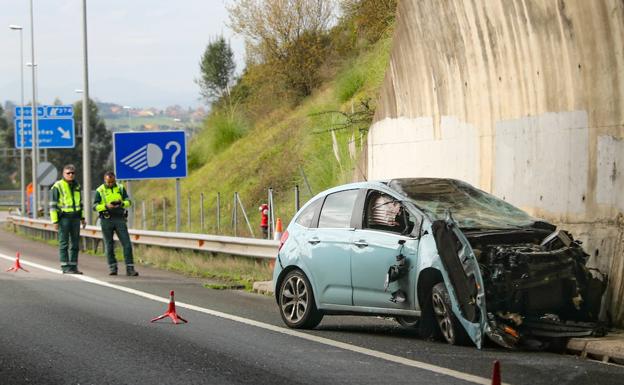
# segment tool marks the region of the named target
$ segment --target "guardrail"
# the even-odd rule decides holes
[[[129,233],[133,243],[167,248],[186,249],[259,258],[276,258],[279,241],[203,234],[165,232],[130,229]],[[6,220],[16,226],[23,227],[47,233],[56,233],[55,227],[50,221],[10,215]],[[81,237],[98,240],[102,239],[101,229],[97,226],[88,226],[81,230]]]
[[[19,190],[0,190],[0,206],[11,206],[16,207],[20,206],[21,198]]]

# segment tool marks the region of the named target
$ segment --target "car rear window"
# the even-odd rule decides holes
[[[318,199],[306,207],[297,218],[295,222],[296,223],[302,226],[309,228],[313,226],[311,223],[318,208],[322,202],[322,199]]]
[[[322,208],[319,220],[318,228],[351,228],[351,218],[356,199],[358,194],[358,190],[347,190],[328,195],[326,198]]]

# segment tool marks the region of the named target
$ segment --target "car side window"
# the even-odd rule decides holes
[[[364,227],[369,229],[387,231],[400,234],[410,234],[415,225],[415,221],[409,214],[409,213],[401,203],[387,194],[376,191],[372,191],[367,198]]]
[[[314,217],[317,210],[322,202],[322,199],[318,199],[306,207],[301,213],[295,222],[300,225],[308,228],[312,227],[312,221]]]
[[[351,228],[351,218],[356,199],[358,195],[358,190],[348,190],[331,194],[326,197],[323,206],[321,210],[318,227],[321,228]]]

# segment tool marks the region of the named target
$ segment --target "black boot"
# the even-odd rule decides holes
[[[133,266],[128,266],[126,270],[126,275],[129,276],[138,276],[139,274],[134,268]]]

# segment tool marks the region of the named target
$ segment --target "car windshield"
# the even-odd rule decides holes
[[[416,205],[427,212],[435,219],[445,219],[447,211],[451,212],[452,216],[461,228],[493,229],[522,227],[532,225],[536,220],[523,211],[492,195],[475,188],[468,184],[460,181],[448,179],[397,179],[390,181],[389,186],[413,200]]]

